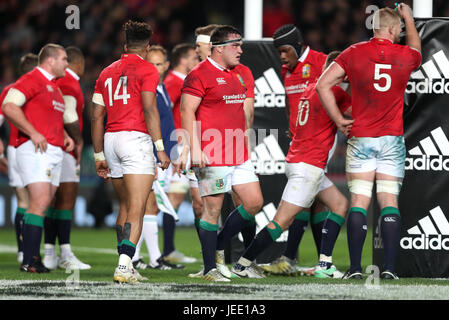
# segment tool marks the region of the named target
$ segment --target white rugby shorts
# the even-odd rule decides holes
[[[153,143],[150,135],[148,134],[136,131],[120,131],[118,132],[106,132],[104,138],[104,152],[107,164],[110,170],[110,174],[111,178],[122,178],[124,174],[155,174],[155,160],[153,152]]]
[[[16,157],[20,176],[23,182],[24,186],[34,183],[41,182],[48,182],[55,186],[59,186],[63,157],[63,150],[59,147],[54,146],[48,143],[46,152],[41,153],[39,149],[36,153],[34,143],[30,140],[20,145],[16,150]]]
[[[76,165],[76,160],[73,156],[73,155],[67,152],[64,152],[63,155],[62,167],[61,172],[60,183],[71,183],[69,182],[79,183],[80,179],[80,164]]]
[[[8,171],[9,184],[11,187],[18,188],[24,188],[24,185],[22,180],[20,176],[19,170],[16,157],[16,147],[10,146],[8,146],[7,149]]]

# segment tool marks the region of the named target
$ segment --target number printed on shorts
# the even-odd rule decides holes
[[[107,78],[104,84],[104,85],[108,90],[109,104],[112,108],[113,104],[113,100],[122,100],[125,105],[127,104],[127,100],[130,99],[130,94],[127,94],[127,76],[121,76],[118,83],[114,93],[114,96],[112,98],[112,78]],[[121,86],[122,88],[122,93],[121,95],[119,94]]]
[[[299,126],[303,126],[307,123],[309,115],[309,101],[307,100],[301,100],[298,105],[298,114],[296,124],[296,126],[301,125]],[[304,112],[304,116],[303,114]]]
[[[390,70],[392,65],[388,64],[375,64],[375,68],[374,79],[375,80],[385,79],[385,85],[383,86],[379,85],[379,83],[374,83],[374,87],[377,91],[384,92],[388,91],[390,89],[391,85],[391,76],[385,72],[381,73],[382,69],[385,69]]]

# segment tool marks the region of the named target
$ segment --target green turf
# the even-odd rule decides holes
[[[413,278],[401,279],[397,281],[380,281],[377,286],[370,287],[367,278],[360,280],[319,279],[303,276],[275,276],[271,275],[264,279],[234,279],[228,284],[213,284],[203,280],[187,278],[187,274],[199,271],[202,266],[199,242],[194,228],[181,227],[176,230],[176,248],[185,254],[198,258],[198,263],[187,264],[185,269],[164,271],[154,270],[144,270],[140,272],[150,280],[137,286],[120,286],[113,284],[112,277],[117,261],[115,231],[111,229],[73,229],[71,238],[72,248],[80,260],[91,265],[93,269],[79,272],[79,290],[72,290],[68,286],[68,282],[75,274],[68,274],[63,270],[55,270],[48,274],[35,274],[21,273],[16,259],[14,230],[10,229],[0,229],[0,299],[41,299],[45,298],[58,299],[115,299],[119,297],[126,299],[179,299],[183,300],[198,299],[213,299],[217,300],[240,299],[321,299],[325,300],[350,299],[447,299],[447,287],[449,280],[442,280]],[[299,250],[299,265],[310,267],[316,265],[316,251],[311,231],[308,229],[304,235]],[[345,229],[343,229],[336,244],[333,257],[334,263],[340,271],[345,271],[349,266],[349,259]],[[372,262],[371,230],[368,231],[361,265],[364,269]],[[144,246],[142,252],[147,260],[146,250]]]

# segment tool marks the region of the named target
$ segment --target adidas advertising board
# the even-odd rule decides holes
[[[396,261],[396,272],[399,277],[430,277],[434,278],[449,277],[449,200],[448,196],[449,182],[449,45],[447,41],[449,34],[449,18],[431,18],[429,19],[415,19],[422,46],[422,59],[421,66],[411,74],[404,96],[404,135],[406,147],[405,174],[399,198],[399,208],[401,216],[401,230]],[[382,266],[384,242],[381,235],[380,212],[378,207],[373,210],[373,264]]]
[[[252,142],[251,159],[259,179],[264,199],[264,204],[260,213],[256,215],[257,231],[264,227],[274,216],[287,180],[285,176],[285,157],[288,153],[289,141],[285,134],[288,129],[288,122],[285,110],[285,90],[282,82],[281,71],[281,63],[278,52],[273,45],[272,40],[263,40],[259,41],[244,41],[241,63],[251,68],[255,83],[255,103],[253,127],[256,133],[256,142]],[[277,242],[257,258],[257,263],[268,263],[280,256],[285,246],[287,235],[286,231]],[[242,235],[233,237],[230,247],[225,250],[226,261],[234,262],[243,251]],[[230,196],[226,196],[222,212],[223,219],[231,212],[234,207]]]

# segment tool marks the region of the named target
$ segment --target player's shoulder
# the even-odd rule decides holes
[[[322,52],[311,49],[310,48],[309,54],[312,59],[326,59],[327,55],[327,54]]]
[[[118,67],[119,69],[120,64],[120,60],[116,60],[109,65],[104,68],[103,69],[100,73],[99,78],[99,79],[103,77],[107,76],[113,73]]]
[[[247,66],[241,63],[237,65],[234,69],[239,72],[247,72],[245,73],[251,72],[251,69]]]
[[[24,74],[17,79],[17,81],[12,85],[17,86],[23,86],[28,87],[34,84],[37,85],[44,82],[41,81],[43,76],[39,77],[40,70],[39,72],[35,67],[34,69],[25,74]]]

